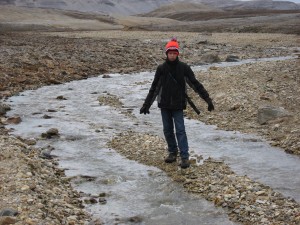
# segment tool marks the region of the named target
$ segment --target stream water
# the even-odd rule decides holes
[[[143,219],[138,224],[222,224],[233,224],[222,209],[214,207],[212,203],[186,193],[182,188],[168,178],[163,172],[156,168],[143,165],[125,158],[113,150],[106,147],[107,142],[118,133],[130,130],[138,132],[149,132],[163,137],[160,112],[154,103],[151,109],[151,114],[146,116],[139,114],[139,109],[147,93],[154,74],[149,72],[127,75],[112,74],[110,78],[97,77],[79,81],[75,81],[60,85],[46,86],[36,90],[23,92],[20,96],[11,97],[8,101],[13,110],[9,112],[8,116],[20,115],[23,123],[7,126],[14,129],[13,134],[28,138],[37,137],[50,128],[58,128],[61,135],[59,139],[53,139],[38,141],[39,146],[51,145],[56,148],[52,153],[60,158],[60,167],[67,168],[66,175],[71,176],[86,175],[96,177],[94,181],[79,182],[74,184],[76,189],[94,195],[104,192],[107,194],[107,205],[88,205],[87,209],[100,218],[107,224],[131,224],[130,217],[137,216]],[[272,147],[258,137],[232,132],[217,130],[215,126],[209,126],[195,120],[185,120],[191,151],[202,155],[206,158],[211,157],[223,160],[230,165],[235,172],[241,175],[246,175],[271,187],[287,196],[293,197],[296,201],[300,202],[300,157],[289,155],[280,150]],[[97,98],[108,93],[118,96],[124,105],[121,109],[100,105]],[[217,66],[229,66],[245,63],[254,63],[258,60],[248,60],[235,63],[222,63]],[[205,69],[209,66],[193,67],[194,70]],[[66,100],[56,100],[59,95],[65,96]],[[53,117],[50,119],[43,119],[44,113]],[[262,60],[283,60],[289,57]],[[132,116],[128,116],[124,111],[132,111]]]

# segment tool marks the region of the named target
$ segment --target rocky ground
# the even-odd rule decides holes
[[[229,130],[236,130],[247,133],[256,133],[266,138],[273,146],[277,146],[283,148],[288,153],[296,154],[300,155],[300,112],[300,92],[299,87],[300,81],[299,76],[300,66],[299,59],[294,59],[290,60],[273,62],[261,62],[253,64],[223,68],[219,67],[212,67],[206,72],[198,72],[197,76],[208,90],[212,97],[216,106],[216,110],[212,113],[204,113],[200,116],[194,113],[192,109],[187,109],[187,116],[191,118],[197,119],[209,124],[217,124],[220,129]],[[202,110],[206,110],[207,106],[196,94],[191,92],[191,94]]]
[[[29,140],[25,141],[10,136],[0,135],[0,161],[1,175],[0,186],[0,225],[11,224],[29,225],[40,224],[51,224],[55,225],[60,224],[100,224],[95,221],[90,223],[91,217],[88,213],[83,210],[84,207],[80,198],[80,193],[72,189],[70,181],[64,174],[64,170],[57,168],[58,163],[57,160],[49,159],[41,156],[41,150],[32,146],[33,142]],[[23,143],[28,142],[30,145]]]
[[[41,150],[35,148],[18,139],[9,136],[4,128],[5,123],[20,122],[17,118],[6,118],[5,113],[9,108],[4,102],[7,97],[15,95],[24,90],[34,89],[44,85],[58,84],[77,79],[83,79],[101,74],[116,73],[128,73],[140,71],[152,70],[164,60],[163,48],[165,43],[174,34],[167,32],[142,32],[106,31],[107,32],[31,33],[0,33],[0,105],[1,181],[1,198],[0,209],[11,208],[19,212],[18,216],[8,218],[19,224],[38,224],[43,221],[47,224],[83,224],[91,219],[81,210],[80,195],[74,191],[64,175],[56,166],[57,162],[39,157]],[[211,94],[216,106],[216,111],[212,113],[203,112],[200,118],[187,109],[187,116],[212,124],[216,124],[220,128],[260,134],[274,145],[284,148],[287,152],[299,154],[299,76],[299,58],[281,62],[264,62],[228,68],[213,67],[206,72],[198,72],[197,76]],[[221,61],[225,61],[229,54],[242,59],[293,55],[298,52],[299,40],[298,35],[267,34],[193,33],[176,33],[181,44],[182,52],[180,56],[182,60],[192,65]],[[254,188],[262,198],[254,198],[251,192],[255,206],[262,204],[259,209],[266,205],[275,205],[266,214],[258,216],[252,206],[247,209],[247,203],[231,216],[235,220],[239,220],[236,214],[253,216],[255,222],[262,221],[282,221],[284,217],[283,213],[290,216],[292,222],[299,220],[298,205],[289,199],[280,200],[282,196],[265,187],[243,178],[245,183],[260,188]],[[281,112],[279,107],[284,107],[284,116],[258,123],[258,108],[269,104]],[[229,188],[227,192],[216,191],[216,196],[206,197],[221,205],[229,203],[224,199],[234,199],[230,204],[237,208],[236,202],[241,196]],[[120,107],[120,102],[113,96],[105,97],[99,97],[100,103]],[[229,168],[222,164],[215,164],[227,173],[232,174]],[[198,105],[205,109],[202,101],[193,96]],[[138,136],[134,135],[129,141],[130,144]],[[207,185],[201,188],[212,188]],[[234,179],[240,180],[233,174]]]
[[[115,137],[109,144],[109,146],[128,158],[151,166],[155,166],[161,169],[190,192],[199,195],[212,202],[217,206],[224,208],[228,214],[231,220],[244,224],[271,224],[275,225],[284,224],[300,224],[300,205],[293,200],[285,197],[281,194],[262,184],[253,181],[246,176],[238,176],[225,164],[221,161],[217,161],[211,158],[207,159],[201,165],[196,165],[202,158],[201,156],[192,154],[192,166],[188,169],[184,170],[178,169],[178,163],[165,164],[162,157],[166,152],[166,145],[164,140],[150,134],[129,132]]]

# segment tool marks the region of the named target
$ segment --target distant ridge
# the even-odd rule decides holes
[[[26,7],[39,8],[48,8],[68,10],[73,10],[85,12],[89,12],[109,14],[126,15],[132,15],[149,13],[158,9],[169,11],[168,7],[171,7],[175,3],[181,4],[178,10],[183,12],[183,9],[189,10],[190,12],[201,11],[200,7],[195,5],[195,9],[189,4],[195,4],[202,5],[203,9],[206,7],[210,7],[214,12],[216,9],[223,10],[256,10],[260,9],[269,10],[300,10],[300,5],[292,2],[267,0],[251,1],[220,0],[144,0],[88,0],[90,1],[82,0],[11,0],[0,0],[0,5],[7,4]],[[164,7],[166,8],[159,8]]]

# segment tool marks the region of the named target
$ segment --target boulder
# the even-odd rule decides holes
[[[59,136],[59,132],[58,129],[54,128],[49,129],[46,133],[42,133],[41,136],[43,138],[47,138],[49,139],[53,137],[57,137]]]
[[[46,133],[51,136],[55,136],[59,134],[59,132],[57,128],[53,128],[49,129]]]
[[[288,117],[292,115],[283,108],[282,107],[264,106],[263,106],[258,109],[258,123],[262,125],[267,123],[268,121],[283,117]]]
[[[234,55],[229,55],[227,56],[225,61],[228,62],[238,62],[239,61],[239,57]]]
[[[18,116],[14,117],[11,117],[6,120],[6,123],[11,124],[17,124],[21,123],[22,119]]]
[[[0,115],[5,115],[8,110],[9,112],[10,108],[8,105],[3,104],[0,103]]]
[[[201,61],[205,62],[206,63],[217,63],[221,61],[218,55],[219,54],[206,54],[201,57]]]

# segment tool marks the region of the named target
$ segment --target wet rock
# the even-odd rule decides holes
[[[51,119],[53,117],[46,114],[41,118],[47,119]]]
[[[11,124],[17,124],[21,123],[22,119],[18,116],[14,117],[11,117],[6,120],[6,123]]]
[[[270,106],[263,106],[258,109],[258,123],[262,125],[267,123],[268,121],[276,119],[282,117],[288,117],[292,115],[283,108],[281,108]]]
[[[3,115],[5,115],[7,111],[9,111],[11,109],[8,105],[2,104],[0,102],[0,116]]]
[[[47,134],[51,136],[55,136],[59,134],[59,132],[57,128],[52,128],[48,130],[47,133]]]
[[[106,74],[101,77],[103,78],[111,78],[111,76],[107,74]]]
[[[96,204],[98,202],[97,199],[93,198],[87,198],[89,199],[84,199],[85,204]]]
[[[101,193],[100,192],[99,197],[106,197],[106,193]]]
[[[76,176],[72,178],[72,181],[76,184],[80,184],[86,182],[91,182],[96,180],[98,178],[96,177],[85,175],[78,175],[80,176]]]
[[[140,217],[138,216],[135,216],[128,218],[128,221],[132,223],[140,223],[144,220]]]
[[[46,110],[49,112],[57,112],[57,110],[51,109]]]
[[[4,209],[0,211],[0,217],[7,216],[17,216],[18,215],[18,211],[13,209],[7,208],[9,209]]]
[[[103,225],[103,224],[98,218],[97,220],[89,222],[88,225]]]
[[[35,112],[31,114],[34,115],[38,115],[43,113],[38,112]]]
[[[102,198],[99,198],[99,204],[106,204],[107,202],[107,201],[104,197],[100,197]]]
[[[36,140],[32,138],[30,139],[28,139],[24,140],[25,144],[30,145],[36,145]]]
[[[201,61],[205,62],[206,63],[217,63],[221,61],[218,55],[216,54],[206,54],[201,57]]]
[[[15,224],[17,221],[15,218],[7,216],[3,216],[5,217],[0,217],[0,225],[6,225]]]
[[[64,96],[60,95],[61,96],[57,96],[56,99],[59,100],[67,100]]]
[[[85,175],[81,175],[80,178],[85,180],[86,181],[90,181],[88,182],[92,181],[95,181],[96,179],[96,177]]]
[[[212,66],[208,68],[210,69],[208,70],[218,70],[219,68],[220,67]]]
[[[49,129],[46,133],[42,133],[41,136],[43,138],[47,138],[49,139],[53,137],[57,137],[59,136],[59,132],[57,128],[53,128]]]
[[[238,62],[239,61],[239,57],[234,55],[228,55],[225,60],[227,62]]]
[[[52,155],[50,155],[52,154],[46,151],[43,151],[42,153],[41,151],[40,158],[47,159],[52,159],[56,156]]]

